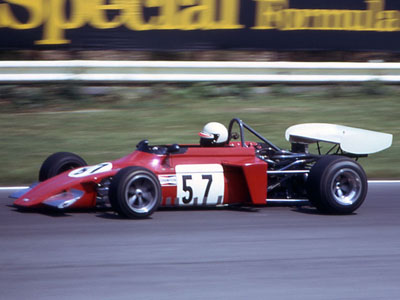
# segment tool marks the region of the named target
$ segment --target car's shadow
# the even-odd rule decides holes
[[[313,207],[309,207],[299,206],[301,207],[296,207],[292,209],[293,212],[311,215],[315,215],[330,216],[343,216],[356,215],[358,214],[354,212],[350,214],[337,214],[325,213],[317,210],[317,209]]]
[[[324,213],[319,211],[315,208],[310,206],[299,205],[269,204],[266,206],[257,206],[235,205],[220,207],[162,207],[158,209],[158,211],[173,212],[198,211],[226,211],[250,213],[257,213],[262,209],[267,209],[270,207],[286,207],[293,212],[310,215],[324,215],[328,216],[333,214]],[[67,217],[71,217],[77,213],[94,213],[96,217],[108,220],[126,220],[128,219],[113,211],[110,207],[99,207],[91,209],[77,209],[62,211],[45,207],[32,209],[28,208],[21,208],[10,205],[5,205],[12,209],[15,212],[23,214],[40,214],[54,218]],[[356,215],[356,213],[352,213],[351,215]],[[151,217],[145,218],[146,219],[151,219]],[[136,219],[139,220],[144,220],[142,219]]]
[[[128,219],[112,211],[106,211],[99,214],[96,214],[96,217],[99,218],[110,220],[126,220]]]
[[[18,207],[11,205],[6,205],[9,207],[15,212],[22,214],[40,214],[51,217],[69,217],[73,216],[69,214],[65,211],[61,211],[49,208],[44,208],[46,207],[33,209],[31,208],[24,208]]]
[[[308,207],[300,206],[298,207],[292,207],[292,211],[298,213],[313,215],[323,215],[323,213],[322,213],[315,208],[313,207]]]
[[[219,211],[217,210],[234,211],[254,213],[259,211],[260,209],[256,207],[242,206],[231,206],[229,207],[162,207],[157,210],[160,212],[175,212],[196,211]],[[126,220],[128,219],[114,212],[110,209],[109,209],[102,212],[103,213],[96,214],[96,217],[111,220]],[[151,219],[151,215],[150,217],[143,219]],[[136,219],[139,220],[144,220],[142,219]]]
[[[75,214],[79,214],[84,213],[84,214],[97,213],[101,213],[101,212],[105,213],[109,212],[110,216],[112,214],[119,216],[115,213],[111,212],[111,208],[98,207],[90,209],[75,209],[59,210],[55,208],[47,207],[44,206],[42,207],[31,208],[19,207],[12,205],[5,205],[13,210],[12,211],[22,214],[39,214],[55,218],[60,217],[71,217]]]

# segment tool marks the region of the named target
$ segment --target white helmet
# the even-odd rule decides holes
[[[225,126],[220,123],[216,122],[211,122],[206,124],[201,132],[199,132],[200,140],[200,144],[203,146],[213,146],[222,145],[226,143],[228,139],[228,131]]]

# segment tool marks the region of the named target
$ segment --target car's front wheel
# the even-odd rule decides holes
[[[361,166],[356,162],[346,157],[332,155],[330,156],[325,156],[318,160],[311,169],[307,182],[307,190],[310,201],[321,212],[333,214],[349,214],[356,210],[363,202],[366,196],[368,187],[367,178],[365,173]]]
[[[161,202],[161,186],[155,174],[149,170],[141,167],[126,167],[118,172],[114,177],[111,183],[109,191],[109,196],[110,202],[114,210],[121,215],[130,218],[147,218],[157,209]]]
[[[39,181],[41,182],[64,172],[70,170],[80,167],[86,166],[87,164],[84,159],[77,155],[73,153],[67,152],[58,152],[49,156],[43,163],[40,169],[39,174]]]

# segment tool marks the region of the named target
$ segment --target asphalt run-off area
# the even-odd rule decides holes
[[[354,214],[343,216],[322,215],[310,207],[267,206],[261,207],[202,209],[163,209],[154,213],[151,218],[144,220],[125,220],[109,211],[78,211],[62,213],[40,212],[21,212],[12,206],[13,200],[8,198],[11,189],[0,190],[0,288],[3,299],[275,299],[336,299],[400,299],[400,183],[371,181],[366,201]]]

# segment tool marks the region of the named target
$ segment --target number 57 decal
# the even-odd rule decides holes
[[[177,195],[180,205],[214,205],[222,203],[224,194],[224,178],[222,166],[217,164],[207,164],[203,165],[176,165],[177,187]]]

